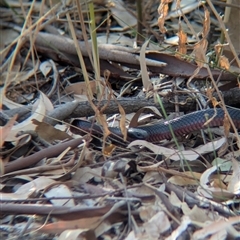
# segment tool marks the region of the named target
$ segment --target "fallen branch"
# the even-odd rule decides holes
[[[73,207],[59,206],[44,205],[36,204],[17,204],[1,203],[1,213],[4,214],[32,214],[47,215],[51,214],[51,216],[54,216],[58,218],[67,220],[70,219],[70,220],[77,219],[101,216],[108,212],[111,208],[111,204],[106,205],[108,206],[98,207],[81,207],[77,206]]]
[[[57,62],[62,60],[75,65],[79,67],[79,60],[77,57],[76,49],[72,39],[61,36],[57,36],[49,33],[40,32],[36,35],[35,46],[36,49]],[[188,78],[192,76],[197,67],[197,65],[171,55],[159,52],[150,51],[146,53],[146,64],[150,72],[165,74],[171,76],[184,77]],[[140,69],[139,50],[131,49],[133,48],[119,46],[108,44],[99,44],[98,46],[101,70],[102,74],[107,68],[113,75],[118,70],[112,66],[110,68],[110,62],[119,63],[134,69]],[[237,75],[219,70],[217,69],[210,69],[215,80],[221,75],[221,81],[232,81],[236,82]],[[79,47],[83,56],[88,58],[88,53],[85,42],[79,42]],[[208,73],[206,68],[202,68],[196,76],[199,79],[204,79],[208,77]],[[85,62],[88,69],[92,68],[91,64]]]
[[[96,115],[88,101],[75,103],[75,101],[61,105],[48,114],[48,115],[44,121],[54,126],[57,123],[56,118],[60,121],[64,120],[68,118],[86,117]],[[153,99],[137,98],[122,98],[117,100],[118,102],[123,108],[126,113],[130,113],[138,111],[141,108],[148,106],[155,106],[161,111],[159,104],[154,102]],[[231,89],[222,93],[224,100],[225,104],[231,106],[239,106],[240,93],[240,89],[236,88]],[[179,101],[185,104],[179,105],[180,111],[188,112],[196,110],[196,103],[195,99],[188,99],[186,102],[186,97],[182,96],[179,96]],[[114,114],[119,113],[119,109],[116,104],[115,100],[110,100],[108,107],[104,112],[106,114]],[[166,112],[171,112],[175,111],[175,103],[171,103],[168,99],[163,98],[162,100]],[[24,108],[17,109],[7,110],[3,112],[10,117],[16,113],[16,110],[20,115],[21,113],[20,109],[24,111]],[[95,105],[101,107],[106,104],[107,100],[102,100],[100,104],[98,101],[93,101]],[[218,99],[217,94],[212,95]]]
[[[28,167],[37,163],[40,161],[45,158],[49,158],[54,157],[62,153],[63,151],[69,147],[72,149],[76,148],[77,146],[83,142],[83,139],[81,138],[79,138],[58,144],[48,148],[42,150],[37,152],[36,153],[26,157],[22,158],[18,158],[17,160],[10,162],[9,163],[5,165],[4,172],[4,173],[8,173],[14,171]]]
[[[140,61],[138,51],[132,48],[108,44],[99,44],[98,47],[99,55],[100,59],[116,62],[122,62],[126,63],[139,65]],[[54,49],[58,52],[59,51],[60,53],[77,54],[74,42],[72,39],[61,36],[57,36],[49,33],[39,32],[36,37],[36,41],[35,42],[36,46],[40,46],[46,48],[50,48]],[[158,60],[156,61],[152,59],[146,59],[146,65],[151,66],[160,67],[166,65],[165,63]],[[88,57],[88,53],[85,42],[79,42],[79,47],[83,56]]]
[[[155,103],[153,99],[137,98],[122,98],[117,100],[119,104],[123,107],[125,113],[129,113],[136,112],[141,108],[148,106],[156,106],[161,112],[161,109],[158,103]],[[79,102],[77,107],[68,115],[68,118],[86,117],[96,115],[88,101],[83,102]],[[240,95],[240,91],[237,87],[228,91],[224,92],[223,95],[226,106],[227,105],[235,106],[239,104]],[[196,103],[195,99],[187,99],[183,96],[179,96],[179,103],[180,101],[179,107],[180,111],[188,112],[196,110]],[[116,104],[115,100],[109,100],[108,107],[104,110],[104,114],[114,114],[119,113],[119,109]],[[58,108],[52,111],[48,116],[51,117],[54,115],[54,117],[60,120],[65,120],[62,118],[65,107],[64,105],[59,106],[59,110]],[[162,99],[164,107],[166,112],[171,112],[175,111],[176,104],[171,102],[167,99]],[[107,103],[107,100],[103,100],[99,103],[98,101],[93,101],[95,105],[101,108]],[[60,114],[57,116],[54,111],[58,111]],[[50,124],[51,120],[45,120]],[[219,99],[216,94],[213,95],[218,99]],[[75,108],[75,103],[73,103],[73,104]],[[69,109],[69,104],[67,108]]]

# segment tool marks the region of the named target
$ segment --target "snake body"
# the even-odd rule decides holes
[[[225,112],[220,108],[215,109],[207,109],[193,112],[176,118],[172,120],[156,123],[152,125],[147,125],[131,128],[129,128],[127,133],[129,141],[136,140],[146,140],[150,142],[157,142],[166,139],[172,139],[172,134],[170,129],[170,125],[173,131],[175,136],[181,136],[198,130],[203,129],[209,126],[210,127],[223,126],[225,117]],[[72,124],[80,129],[85,132],[90,132],[91,130],[93,134],[97,134],[102,133],[102,128],[99,126],[86,121],[80,120],[75,120]],[[228,108],[228,112],[233,122],[237,129],[240,129],[240,109]],[[111,131],[113,138],[121,138],[122,136],[121,132],[119,128],[111,128],[110,126],[109,130]],[[77,131],[70,129],[75,133]],[[212,119],[211,120],[207,122],[208,119]]]

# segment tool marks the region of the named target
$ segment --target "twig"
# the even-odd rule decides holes
[[[48,158],[56,156],[63,152],[66,148],[71,147],[71,149],[73,149],[83,142],[83,140],[82,138],[79,138],[72,140],[44,149],[36,153],[26,157],[18,159],[5,165],[5,173],[7,173],[21,169],[33,165],[37,163],[41,160],[45,158]]]

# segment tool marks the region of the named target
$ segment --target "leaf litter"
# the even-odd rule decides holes
[[[238,131],[226,114],[223,126],[218,130],[209,128],[205,130],[153,144],[143,140],[130,141],[127,137],[127,128],[155,122],[173,112],[178,116],[208,106],[225,107],[233,102],[226,93],[238,94],[233,98],[239,99],[239,60],[236,53],[238,47],[225,28],[228,11],[227,4],[211,2],[163,0],[159,1],[96,1],[90,4],[75,1],[25,2],[15,0],[1,2],[1,45],[1,127],[0,173],[1,177],[1,222],[0,235],[2,239],[14,239],[23,237],[27,239],[173,239],[181,238],[200,239],[226,239],[239,237],[239,210],[240,178],[239,151],[240,141]],[[79,135],[77,119],[86,120],[92,124]],[[117,127],[121,137],[117,138],[110,132]],[[99,134],[93,131],[94,124],[101,126]],[[140,30],[146,41],[142,42],[136,29]],[[98,41],[98,53],[91,49]],[[224,23],[219,14],[225,11]],[[95,21],[96,29],[92,29],[91,21]],[[232,11],[237,8],[233,0]],[[81,54],[83,62],[78,61]]]

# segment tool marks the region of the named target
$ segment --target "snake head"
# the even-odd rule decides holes
[[[149,134],[145,130],[137,128],[129,128],[128,131],[128,136],[130,139],[137,140],[146,140],[149,136]]]

